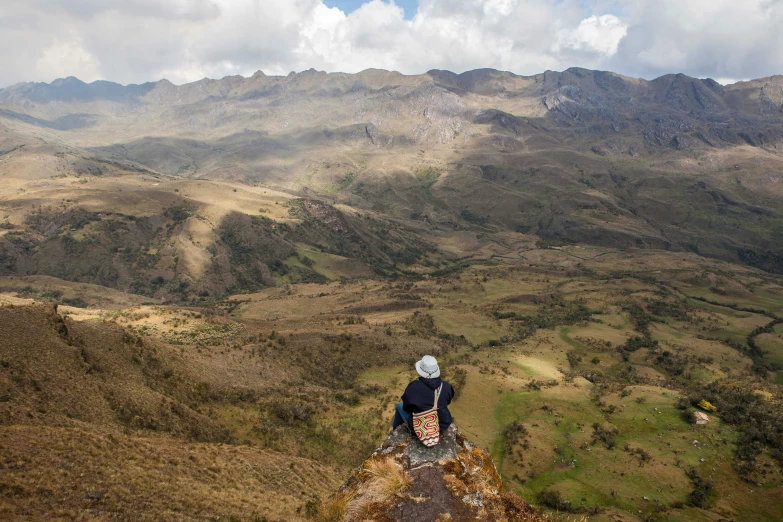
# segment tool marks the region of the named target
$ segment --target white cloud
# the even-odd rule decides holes
[[[331,71],[355,72],[372,67],[417,74],[435,68],[457,71],[487,67],[527,74],[573,66],[604,69],[647,78],[670,72],[726,78],[751,78],[783,72],[783,2],[776,0],[608,0],[585,2],[581,0],[421,0],[413,20],[405,20],[403,10],[389,0],[370,0],[350,14],[325,6],[322,0],[34,0],[6,0],[0,14],[0,46],[15,51],[4,53],[0,69],[0,86],[20,81],[50,81],[58,76],[74,75],[84,79],[104,78],[125,83],[168,78],[176,83],[231,74],[249,75],[260,69],[272,75],[313,68]]]
[[[727,85],[731,85],[737,83],[741,81],[746,81],[747,79],[728,78],[720,77],[716,77],[718,78],[713,78],[716,82],[720,84],[725,86]]]
[[[62,77],[72,75],[74,71],[79,71],[79,76],[81,80],[89,82],[100,79],[100,64],[95,57],[83,48],[78,38],[70,40],[57,40],[41,51],[41,54],[36,63],[36,70],[44,74]]]
[[[617,54],[606,64],[613,69],[621,68],[628,74],[650,77],[671,72],[684,72],[693,76],[706,77],[751,78],[783,73],[783,31],[783,3],[766,0],[621,0],[629,23],[628,33],[619,46]]]
[[[617,51],[619,43],[627,33],[627,27],[619,17],[610,14],[601,16],[593,15],[582,20],[576,30],[559,30],[555,45],[555,50],[559,50],[564,47],[579,50],[593,51],[608,56],[614,55]]]
[[[173,19],[196,20],[210,19],[219,16],[220,12],[218,5],[211,0],[124,0],[120,1],[112,0],[28,0],[24,3],[41,11],[69,15],[77,18],[88,19],[106,12],[111,12],[120,14],[147,17]],[[13,4],[19,0],[9,0]]]

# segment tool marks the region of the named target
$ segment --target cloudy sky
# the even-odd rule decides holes
[[[235,74],[249,75],[260,69],[269,75],[309,69],[354,72],[373,67],[414,74],[437,68],[458,72],[487,66],[526,75],[576,66],[607,70],[649,79],[672,71],[727,81],[783,74],[783,0],[3,0],[0,15],[0,88],[20,81],[46,81],[72,75],[87,81],[106,79],[123,83],[138,83],[164,78],[180,83]]]

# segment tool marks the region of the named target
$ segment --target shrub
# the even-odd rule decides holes
[[[517,443],[528,436],[528,430],[516,420],[504,428],[503,432],[504,440],[504,449],[506,453],[510,454]]]
[[[61,298],[63,294],[63,292],[58,290],[50,290],[41,293],[40,296],[45,299],[54,299],[56,300]]]
[[[467,209],[461,210],[460,217],[468,222],[480,225],[484,225],[488,220],[486,217],[476,214],[472,212]]]
[[[79,308],[88,308],[88,303],[81,298],[78,297],[74,298],[63,298],[62,303],[68,306]]]
[[[691,424],[696,424],[697,419],[696,418],[695,413],[694,411],[690,409],[686,409],[681,413],[682,418],[686,423]]]
[[[356,394],[344,394],[339,392],[335,394],[335,400],[346,404],[351,406],[355,406],[360,404],[360,397]]]
[[[678,400],[676,407],[681,410],[685,410],[689,408],[692,404],[691,400],[687,397],[680,397]]]
[[[654,315],[662,317],[670,317],[682,321],[689,321],[693,309],[687,303],[687,301],[683,300],[671,302],[667,302],[663,300],[659,300],[651,303],[647,306],[649,312]]]
[[[457,400],[459,397],[466,383],[467,377],[467,371],[464,369],[459,367],[447,368],[446,369],[447,380],[451,383],[454,390],[454,395],[453,400]]]
[[[613,426],[605,427],[599,423],[594,423],[593,426],[592,442],[594,444],[600,441],[604,444],[607,449],[613,449],[616,445],[616,441],[619,430]]]
[[[538,503],[558,511],[569,512],[573,512],[574,509],[570,501],[563,499],[561,494],[557,491],[549,489],[546,489],[539,492],[536,497]]]
[[[692,482],[694,486],[694,490],[690,494],[688,499],[690,504],[696,507],[704,508],[708,507],[710,497],[714,489],[714,482],[709,478],[702,478],[694,467],[690,467],[685,473]]]
[[[643,348],[654,348],[658,346],[658,341],[651,338],[648,332],[643,336],[635,336],[627,340],[625,344],[618,348],[620,351],[629,352],[633,352]]]
[[[275,416],[286,424],[292,425],[296,422],[309,422],[315,413],[315,407],[312,405],[300,400],[284,398],[276,401],[272,404],[272,412]]]
[[[192,214],[192,210],[185,206],[181,206],[178,205],[169,207],[164,211],[164,215],[170,219],[175,223],[179,223],[184,221],[188,219]]]

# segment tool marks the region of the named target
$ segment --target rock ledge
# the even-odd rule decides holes
[[[442,436],[439,445],[429,449],[411,436],[405,426],[398,427],[331,499],[322,506],[321,520],[350,522],[357,521],[452,521],[540,521],[535,509],[519,497],[503,490],[501,479],[488,453],[471,443],[452,425]]]

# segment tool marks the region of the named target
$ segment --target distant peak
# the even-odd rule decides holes
[[[77,78],[73,76],[69,76],[65,78],[58,78],[51,82],[51,85],[57,87],[69,85],[73,84],[86,85],[86,83]]]

